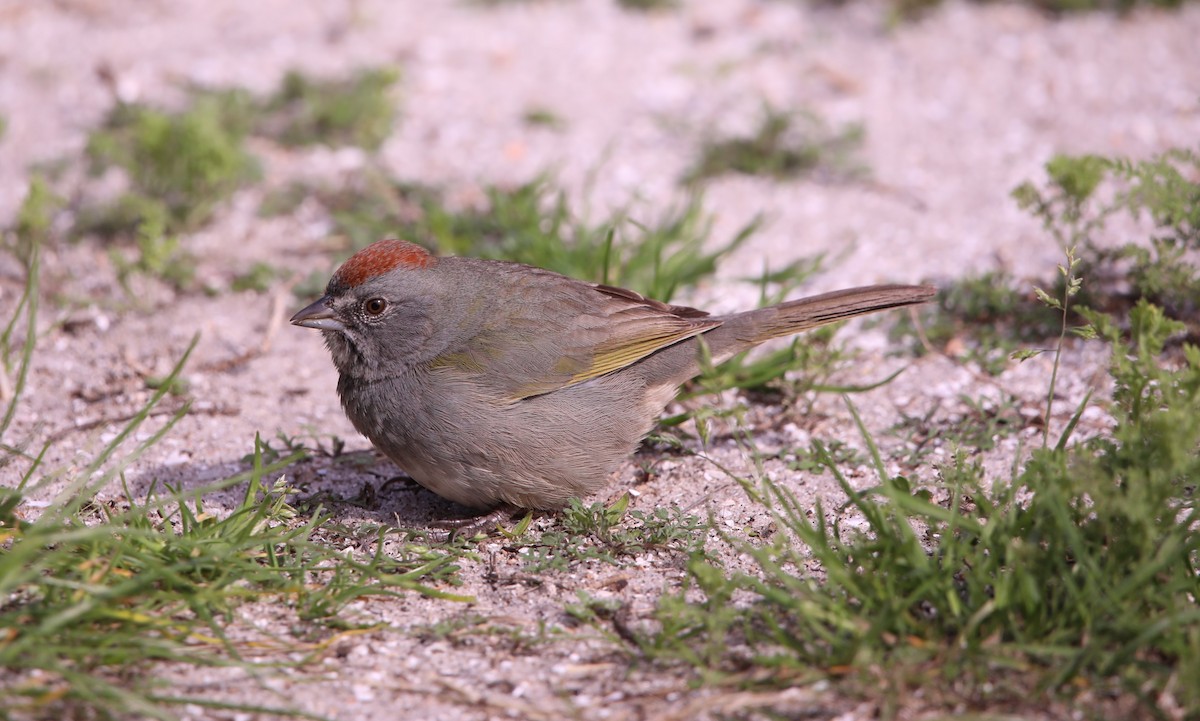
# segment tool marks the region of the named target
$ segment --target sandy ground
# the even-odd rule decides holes
[[[0,1],[0,110],[9,122],[0,144],[0,219],[10,218],[24,194],[30,164],[76,153],[114,100],[96,72],[107,67],[122,98],[177,105],[188,82],[271,90],[288,68],[334,77],[356,67],[394,64],[403,69],[400,120],[381,157],[398,177],[446,187],[459,202],[473,203],[486,183],[516,184],[548,169],[577,194],[594,175],[588,198],[598,209],[635,200],[647,218],[681,197],[678,182],[705,136],[752,127],[764,106],[810,109],[835,124],[862,122],[870,181],[721,179],[705,195],[721,241],[759,212],[770,222],[720,268],[720,281],[683,300],[719,311],[749,306],[758,291],[733,279],[823,251],[831,260],[811,291],[875,282],[954,278],[969,270],[1004,267],[1019,274],[1048,272],[1061,254],[1007,196],[1056,152],[1143,156],[1200,138],[1200,9],[1050,20],[1021,7],[948,5],[923,21],[888,27],[877,4],[826,11],[791,2],[685,0],[678,10],[647,14],[624,11],[608,0],[517,3],[489,9],[464,2],[288,2],[68,0],[37,2]],[[634,666],[588,633],[567,630],[553,643],[524,648],[496,635],[431,641],[407,630],[470,613],[529,633],[542,622],[558,629],[577,591],[622,599],[642,614],[683,576],[679,557],[650,553],[628,568],[589,565],[533,585],[494,582],[520,570],[515,550],[491,540],[462,572],[471,606],[413,598],[361,602],[354,611],[393,628],[352,640],[312,667],[255,680],[239,672],[162,668],[186,692],[267,703],[285,702],[336,719],[459,718],[704,718],[766,703],[783,712],[846,720],[875,717],[877,706],[840,697],[826,686],[799,687],[768,699],[689,688],[683,676]],[[63,433],[48,465],[69,470],[113,436],[115,419],[144,400],[143,373],[164,373],[197,331],[202,338],[188,375],[197,409],[129,473],[141,485],[158,478],[195,486],[237,471],[257,432],[346,437],[350,450],[367,449],[337,407],[334,371],[315,333],[271,324],[300,305],[286,292],[177,296],[150,283],[134,308],[119,288],[106,249],[86,241],[47,250],[44,285],[52,303],[42,321],[70,320],[45,335],[13,437]],[[842,334],[862,355],[841,381],[860,384],[911,364],[897,382],[856,399],[869,426],[880,434],[905,414],[953,420],[961,398],[1013,393],[1029,417],[1037,414],[1050,368],[1046,357],[1015,366],[993,382],[946,358],[896,359],[881,331],[853,326]],[[301,273],[327,267],[322,217],[257,218],[262,187],[241,192],[210,227],[187,239],[202,280],[218,288],[259,259]],[[668,460],[649,482],[638,483],[630,462],[602,499],[636,488],[635,508],[709,507],[732,528],[762,521],[733,481],[699,460]],[[858,440],[840,400],[821,397],[810,415],[797,408],[756,408],[750,419],[760,446],[769,451],[806,445],[811,438]],[[361,152],[257,147],[269,186],[293,177],[345,177],[363,167]],[[341,518],[420,525],[454,510],[413,486],[380,496],[378,509],[340,509]],[[1094,381],[1103,357],[1087,349],[1071,351],[1061,407],[1066,413]],[[348,497],[391,473],[384,463],[370,473],[301,471],[315,490],[326,486]],[[766,470],[805,498],[834,497],[829,480],[788,470],[776,460]],[[20,289],[20,273],[8,257],[0,260],[0,317],[8,318]],[[559,130],[531,127],[521,117],[532,108],[548,108],[565,121]],[[710,452],[721,461],[746,470],[749,462],[731,441],[720,440]],[[986,459],[1002,473],[1030,427]],[[244,608],[247,622],[287,623],[278,608]],[[269,352],[230,370],[222,363],[258,346],[271,333]],[[1085,431],[1104,422],[1099,411],[1084,417]],[[937,480],[932,465],[914,474],[927,483]],[[855,483],[872,482],[866,468],[851,473]],[[218,717],[215,712],[187,709],[190,718]]]

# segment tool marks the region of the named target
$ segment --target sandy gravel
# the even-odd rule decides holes
[[[721,280],[685,300],[717,311],[748,306],[758,291],[734,280],[799,257],[827,252],[828,269],[809,286],[814,291],[872,282],[954,278],[969,270],[1005,267],[1019,274],[1047,272],[1061,254],[1007,196],[1056,152],[1145,155],[1200,139],[1200,9],[1050,20],[1019,6],[949,4],[923,21],[888,27],[883,8],[870,2],[832,11],[789,1],[684,0],[679,10],[647,14],[623,11],[609,0],[516,3],[490,9],[464,2],[375,1],[312,3],[217,0],[0,1],[0,110],[9,122],[0,144],[0,219],[9,219],[23,196],[30,164],[77,153],[114,98],[96,72],[106,67],[121,97],[168,105],[181,103],[183,83],[238,85],[266,93],[289,67],[332,77],[361,66],[395,64],[403,70],[400,120],[381,157],[398,177],[446,187],[460,204],[477,202],[486,183],[515,184],[549,169],[579,196],[594,175],[587,198],[598,210],[635,201],[644,218],[681,199],[679,181],[705,136],[752,127],[764,106],[811,110],[835,124],[858,122],[867,130],[862,157],[871,179],[778,182],[734,177],[712,183],[705,198],[721,241],[759,212],[770,222],[719,269]],[[393,628],[350,639],[314,666],[254,680],[235,670],[160,669],[189,692],[297,706],[336,719],[519,718],[711,718],[761,704],[818,718],[874,718],[875,705],[840,697],[824,685],[798,687],[768,698],[690,689],[682,675],[634,667],[587,631],[565,628],[562,608],[580,591],[622,599],[642,614],[683,576],[679,557],[650,553],[628,568],[585,566],[534,585],[505,581],[521,569],[517,553],[494,540],[462,572],[471,606],[413,598],[359,602],[354,612]],[[337,407],[332,366],[315,334],[286,326],[272,334],[269,352],[229,371],[222,363],[259,345],[277,317],[299,306],[287,292],[179,296],[148,282],[134,308],[119,288],[106,249],[86,241],[46,252],[47,294],[68,301],[42,318],[72,322],[46,334],[14,434],[63,433],[50,466],[71,468],[113,435],[115,423],[75,432],[72,426],[116,418],[145,399],[142,373],[163,373],[198,331],[202,338],[188,376],[198,409],[130,472],[138,484],[156,477],[194,486],[236,471],[256,432],[342,436],[351,450],[367,449]],[[866,382],[910,364],[897,382],[855,400],[879,435],[906,413],[949,420],[962,411],[961,398],[1013,393],[1031,417],[1040,406],[1050,361],[1036,358],[987,383],[971,368],[934,355],[917,361],[894,357],[882,332],[854,325],[842,333],[862,356],[843,382]],[[266,221],[255,216],[262,189],[242,191],[212,225],[185,241],[200,259],[199,277],[219,289],[256,260],[302,273],[326,267],[327,220],[311,213]],[[709,507],[732,528],[763,522],[732,481],[700,461],[672,459],[644,484],[628,463],[603,499],[635,487],[635,507]],[[810,415],[797,408],[756,407],[749,420],[767,451],[806,445],[811,438],[858,440],[839,399],[820,397]],[[287,152],[260,142],[268,186],[296,177],[346,178],[361,169],[366,158],[357,150]],[[402,487],[381,495],[377,510],[341,509],[342,518],[420,525],[454,510],[421,490]],[[498,633],[429,641],[411,629],[470,614],[530,634],[543,623],[562,632],[551,644],[523,646]],[[1060,409],[1070,408],[1096,379],[1103,359],[1094,349],[1073,349]],[[350,496],[393,472],[382,463],[370,475],[334,470],[300,480]],[[771,462],[766,470],[806,498],[833,497],[830,482]],[[21,285],[14,261],[0,257],[0,317],[9,317]],[[286,612],[265,604],[241,610],[248,623],[287,624]],[[560,130],[530,127],[521,117],[532,108],[548,108],[565,121]],[[749,469],[744,453],[723,439],[710,452],[736,469]],[[1032,427],[987,457],[1001,473]],[[1085,416],[1085,431],[1102,427],[1103,413]],[[932,465],[914,473],[925,482],[937,480]],[[851,474],[855,483],[872,482],[865,467]],[[189,718],[226,717],[190,708]],[[12,469],[0,469],[0,483],[13,483]]]

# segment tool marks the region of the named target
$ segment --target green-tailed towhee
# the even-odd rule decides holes
[[[682,383],[700,373],[700,337],[705,341],[715,363],[765,341],[854,316],[925,302],[935,295],[932,287],[881,285],[844,290],[741,313],[713,316],[699,310],[657,302],[628,290],[577,280],[543,269],[510,262],[434,256],[412,242],[383,239],[356,253],[335,272],[323,297],[294,315],[292,324],[321,330],[340,375],[337,388],[344,409],[354,426],[416,481],[443,497],[473,508],[555,509],[596,490],[648,432]]]

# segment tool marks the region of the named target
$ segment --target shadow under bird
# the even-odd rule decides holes
[[[648,433],[681,384],[701,372],[701,337],[716,364],[763,342],[852,317],[926,302],[934,296],[934,288],[908,285],[877,285],[833,292],[724,316],[648,299],[633,291],[587,282],[519,263],[458,257],[436,257],[418,245],[402,240],[381,240],[356,253],[333,274],[324,296],[290,318],[292,324],[321,330],[340,376],[337,388],[343,408],[357,430],[422,486],[461,505],[487,511],[562,508],[570,498],[593,494]]]

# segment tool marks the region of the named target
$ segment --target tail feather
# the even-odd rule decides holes
[[[718,318],[720,324],[694,337],[663,349],[637,364],[648,386],[665,389],[672,393],[676,387],[700,371],[698,344],[704,343],[713,362],[719,363],[764,341],[797,333],[833,322],[875,312],[923,303],[933,298],[936,292],[933,287],[905,285],[877,285],[833,292]]]
[[[877,285],[841,290],[787,302],[768,308],[741,314],[747,317],[753,330],[753,336],[747,340],[754,343],[789,335],[830,323],[870,313],[924,303],[933,298],[936,290],[928,286],[896,285]]]

